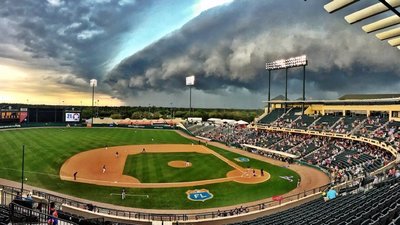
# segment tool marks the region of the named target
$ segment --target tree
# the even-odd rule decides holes
[[[142,119],[143,117],[143,113],[139,111],[136,111],[132,113],[131,118],[132,119]]]
[[[122,119],[122,118],[121,114],[117,113],[115,113],[110,116],[112,119]]]

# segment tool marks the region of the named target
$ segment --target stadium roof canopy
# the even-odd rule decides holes
[[[352,100],[350,99],[356,100],[356,99],[360,100],[365,99],[365,100],[378,99],[385,99],[396,98],[400,98],[400,94],[347,94],[340,97],[339,100]]]
[[[300,100],[290,100],[286,101],[284,100],[280,100],[262,101],[266,103],[268,103],[269,102],[273,104],[303,104],[301,103],[308,104],[314,104],[335,105],[387,105],[400,104],[400,97],[396,97],[398,98],[377,98],[373,99],[369,98],[357,98],[341,100],[304,100],[306,101]]]
[[[376,37],[382,41],[384,40],[388,40],[388,42],[391,46],[396,47],[400,50],[400,27],[396,26],[396,25],[400,24],[400,13],[398,9],[397,9],[400,5],[400,0],[376,0],[377,3],[364,8],[362,7],[357,11],[345,16],[345,20],[350,24],[353,24],[366,19],[374,17],[374,16],[383,15],[383,13],[390,12],[390,16],[374,20],[374,22],[367,24],[361,27],[365,32],[369,33],[377,31]],[[333,13],[346,7],[347,7],[360,0],[333,0],[324,6],[325,10],[329,12],[329,13]]]
[[[284,101],[285,99],[285,97],[283,95],[279,95],[274,98],[270,100],[273,101],[279,101],[280,100]]]

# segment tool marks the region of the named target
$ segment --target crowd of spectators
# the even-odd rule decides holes
[[[362,121],[361,119],[357,118],[354,120],[350,122],[352,123],[346,123],[345,119],[341,120],[333,127],[332,126],[332,130],[334,133],[347,134],[348,134],[355,129],[360,125],[361,125]]]
[[[304,134],[274,131],[259,129],[237,127],[227,124],[217,125],[214,129],[202,133],[201,136],[233,146],[240,147],[244,144],[247,144],[291,154],[299,156],[301,160],[306,161],[307,163],[316,165],[326,169],[331,173],[336,181],[342,181],[358,175],[370,168],[384,165],[393,159],[392,155],[372,145],[345,139]],[[373,118],[367,118],[364,122],[381,128],[373,131],[374,138],[378,134],[386,141],[391,144],[399,146],[399,131],[400,123],[396,124],[397,126],[388,126],[380,125],[379,119]],[[348,126],[355,128],[361,126],[363,121],[359,119],[354,119],[349,125],[339,120],[336,124],[333,131],[341,133],[350,130]],[[284,156],[261,150],[251,149],[247,150],[264,156],[284,160],[288,159]],[[278,124],[283,125],[282,120]]]

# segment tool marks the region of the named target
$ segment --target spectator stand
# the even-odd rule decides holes
[[[263,116],[264,114],[266,115],[262,117],[257,121],[256,122],[260,124],[270,124],[275,121],[279,118],[285,113],[285,109],[283,108],[275,108],[277,109],[273,109],[269,114],[265,114],[264,112]]]
[[[370,224],[389,225],[400,223],[400,203],[399,199],[400,195],[400,182],[398,178],[392,178],[377,185],[373,188],[366,191],[363,187],[354,191],[354,193],[346,193],[326,202],[321,198],[316,199],[285,211],[268,216],[260,217],[254,220],[237,223],[232,223],[232,225],[239,225],[278,224],[300,224],[324,224],[341,225],[360,224],[365,225]]]
[[[328,131],[332,130],[331,127],[335,127],[334,126],[338,121],[341,118],[333,114],[327,114],[320,117],[319,118],[319,119],[314,122],[312,126],[308,127],[313,130],[324,131]]]

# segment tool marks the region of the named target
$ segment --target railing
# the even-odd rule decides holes
[[[12,224],[47,224],[49,219],[54,219],[54,217],[48,215],[48,207],[44,207],[40,209],[32,207],[34,202],[20,197],[19,192],[20,194],[20,189],[8,186],[0,186],[1,192],[0,190],[1,200],[1,205],[7,205],[8,215]],[[76,225],[76,223],[58,218],[57,219],[59,225]],[[28,192],[28,190],[24,190],[24,192]],[[29,208],[24,206],[29,205]]]
[[[363,142],[366,143],[379,147],[385,150],[390,153],[396,158],[398,157],[398,154],[396,150],[392,146],[378,140],[373,139],[360,136],[346,134],[342,134],[330,132],[318,131],[313,131],[300,129],[284,128],[271,126],[263,125],[257,125],[257,129],[262,129],[274,131],[288,132],[291,133],[310,134],[312,135],[329,137],[345,139]]]
[[[39,211],[24,207],[14,203],[10,203],[9,206],[10,214],[10,219],[13,225],[14,224],[47,224],[49,220],[57,220],[59,225],[77,225],[77,223],[76,223],[58,218],[56,218],[47,214],[43,213]]]
[[[198,221],[206,219],[225,218],[232,216],[244,215],[250,212],[258,212],[263,210],[267,210],[272,207],[278,206],[282,204],[293,202],[314,194],[318,193],[326,189],[329,185],[325,185],[320,187],[315,188],[302,192],[288,196],[284,196],[281,201],[276,201],[270,200],[260,203],[252,205],[248,205],[242,208],[233,208],[221,211],[213,209],[208,212],[200,213],[186,213],[168,214],[152,213],[136,211],[122,210],[118,210],[95,206],[93,210],[94,213],[98,213],[127,218],[134,220],[161,221],[187,221],[191,220]],[[80,202],[39,191],[33,190],[33,194],[44,198],[51,202],[55,202],[82,209],[87,208],[89,202]]]

